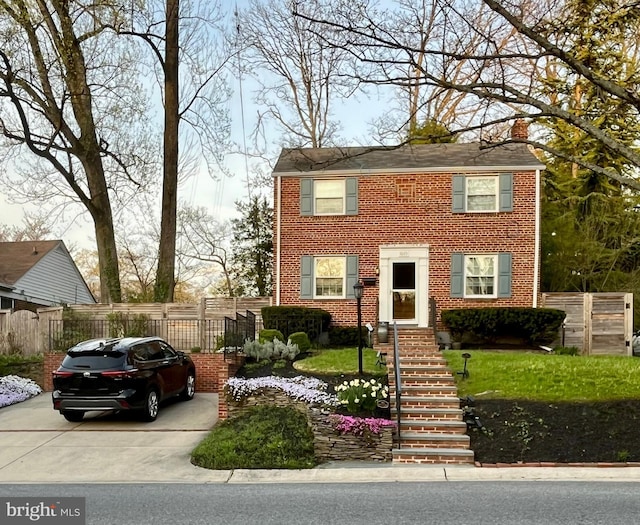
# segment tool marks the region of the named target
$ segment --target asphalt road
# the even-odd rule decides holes
[[[542,524],[546,525],[593,524],[617,525],[638,523],[640,515],[640,497],[637,483],[561,482],[429,482],[421,483],[289,484],[249,484],[245,485],[205,484],[0,485],[0,497],[13,496],[53,497],[70,496],[86,496],[87,525],[146,525],[279,524],[340,524],[415,524],[460,525],[494,524],[499,525]]]

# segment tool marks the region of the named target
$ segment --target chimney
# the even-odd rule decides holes
[[[524,140],[528,139],[528,125],[524,119],[518,118],[514,122],[511,131],[511,138],[516,139],[524,139]]]
[[[36,255],[38,254],[38,250],[37,250],[36,246],[33,246],[32,253],[32,255]]]

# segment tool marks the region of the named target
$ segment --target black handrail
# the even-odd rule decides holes
[[[401,395],[402,391],[400,367],[399,350],[397,323],[394,321],[394,365],[395,387],[395,400],[396,408],[397,430],[398,448],[401,448]]]

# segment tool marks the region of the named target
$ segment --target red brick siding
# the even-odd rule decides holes
[[[395,244],[429,244],[429,294],[437,300],[438,310],[459,307],[496,306],[532,306],[535,251],[535,215],[536,181],[535,172],[513,173],[513,212],[453,214],[452,209],[452,173],[413,175],[364,175],[359,177],[359,212],[357,216],[334,216],[302,217],[299,210],[300,183],[298,178],[281,178],[281,202],[280,268],[275,270],[280,282],[280,304],[300,304],[323,308],[331,312],[336,324],[354,325],[356,321],[355,300],[300,300],[300,263],[302,255],[359,255],[359,277],[376,277],[375,270],[379,263],[379,246]],[[511,298],[472,300],[450,298],[450,261],[452,252],[475,253],[511,252],[512,256],[512,294]],[[364,322],[377,319],[378,285],[365,288],[362,304]]]

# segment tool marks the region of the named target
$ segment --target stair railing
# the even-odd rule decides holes
[[[398,323],[394,322],[394,365],[395,387],[395,400],[396,408],[397,430],[397,434],[398,448],[401,448],[401,398],[402,390],[400,366],[399,347],[397,324]]]

